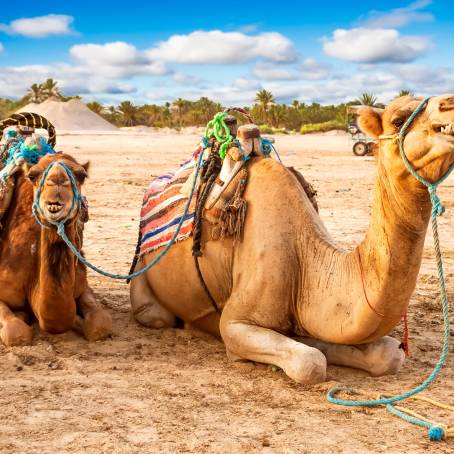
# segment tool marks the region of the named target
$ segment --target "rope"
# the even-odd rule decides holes
[[[74,175],[69,167],[61,161],[52,163],[47,167],[42,176],[37,190],[35,196],[32,208],[33,214],[40,225],[45,228],[50,228],[43,223],[38,215],[38,213],[45,219],[44,214],[39,205],[42,188],[48,173],[54,165],[59,164],[64,168],[70,179],[74,195],[70,212],[64,220],[57,222],[47,220],[45,221],[55,226],[58,234],[77,258],[82,263],[94,271],[106,277],[124,280],[132,279],[143,274],[157,264],[175,242],[183,224],[186,219],[195,190],[203,157],[203,149],[199,155],[197,160],[195,176],[184,212],[170,241],[160,253],[145,267],[138,271],[125,275],[109,273],[92,264],[80,253],[67,236],[65,230],[65,224],[69,218],[75,206],[76,202],[80,205],[81,199]]]
[[[274,146],[273,142],[269,139],[265,138],[261,138],[261,149],[263,154],[268,155],[270,154],[272,150],[273,150],[280,163],[282,163],[282,161],[279,154]]]
[[[225,159],[226,152],[233,140],[232,136],[229,129],[225,123],[224,118],[228,115],[227,112],[218,112],[213,119],[207,125],[205,132],[205,137],[209,139],[214,137],[220,146],[219,149],[219,155],[221,159]]]
[[[431,183],[420,176],[414,169],[404,152],[404,139],[407,131],[415,119],[425,107],[430,98],[425,98],[404,124],[400,132],[393,136],[381,136],[381,138],[396,138],[399,143],[400,155],[410,173],[428,189],[432,206],[431,214],[433,238],[436,257],[438,277],[441,293],[441,301],[444,327],[443,332],[443,346],[439,359],[430,375],[418,386],[411,390],[393,397],[382,397],[370,400],[348,400],[337,398],[336,395],[341,392],[345,392],[349,394],[359,394],[353,388],[336,387],[329,390],[327,394],[327,400],[332,403],[347,406],[371,406],[384,405],[388,411],[406,421],[428,429],[428,436],[431,441],[439,441],[449,436],[453,436],[452,431],[447,431],[446,426],[433,424],[415,415],[405,413],[401,408],[394,407],[392,404],[414,396],[429,387],[436,379],[446,362],[449,353],[450,333],[449,306],[446,289],[441,250],[439,240],[437,217],[443,214],[444,209],[436,192],[437,188],[448,176],[454,168],[454,163],[437,182]]]

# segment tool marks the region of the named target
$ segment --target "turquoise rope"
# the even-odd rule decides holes
[[[282,163],[282,161],[279,154],[272,141],[266,138],[261,138],[261,145],[262,151],[265,155],[269,155],[273,149],[279,162]]]
[[[50,228],[44,224],[38,216],[38,212],[44,218],[41,208],[39,206],[39,201],[43,185],[46,177],[50,169],[53,165],[58,164],[63,166],[67,173],[70,179],[74,195],[72,207],[67,217],[63,221],[57,222],[45,220],[55,226],[59,235],[77,258],[81,262],[94,271],[106,277],[114,279],[126,280],[135,278],[143,274],[159,262],[161,258],[165,255],[176,240],[183,224],[186,219],[195,190],[198,177],[202,162],[204,148],[200,152],[196,165],[196,170],[190,193],[184,212],[170,241],[160,253],[145,267],[140,270],[127,275],[115,274],[105,271],[98,267],[92,264],[80,253],[67,236],[65,230],[65,224],[69,218],[75,205],[76,199],[80,205],[81,199],[73,173],[62,161],[51,163],[43,174],[36,192],[32,209],[35,217],[38,223],[45,228]]]
[[[449,352],[450,335],[449,306],[446,289],[441,250],[439,240],[437,217],[443,214],[444,209],[436,192],[437,188],[448,176],[454,170],[454,164],[450,166],[449,171],[435,183],[431,183],[419,176],[409,161],[404,151],[404,140],[407,130],[418,115],[424,109],[430,98],[425,98],[405,123],[400,131],[396,136],[399,142],[400,154],[404,163],[413,176],[428,189],[432,206],[431,216],[432,218],[432,227],[437,266],[438,276],[442,299],[442,309],[444,326],[443,335],[443,346],[439,359],[432,372],[423,383],[411,390],[394,397],[371,400],[349,400],[341,399],[334,397],[340,392],[345,392],[349,394],[359,394],[351,388],[341,387],[335,387],[328,391],[327,396],[328,401],[335,404],[347,406],[368,406],[385,405],[388,411],[406,421],[420,426],[428,428],[428,436],[431,441],[441,441],[444,437],[444,429],[438,426],[432,425],[418,418],[404,414],[392,406],[393,403],[404,400],[421,392],[427,388],[436,379],[446,362]]]

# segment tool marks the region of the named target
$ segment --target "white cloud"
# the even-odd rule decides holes
[[[419,0],[405,7],[394,9],[388,12],[375,11],[371,11],[366,19],[361,23],[369,28],[397,28],[405,26],[413,22],[426,22],[434,20],[434,16],[430,13],[424,12],[420,12],[420,10],[431,4],[432,0]]]
[[[238,32],[225,32],[218,30],[211,31],[195,31],[187,35],[173,35],[169,39],[158,44],[158,46],[148,51],[148,55],[154,59],[185,64],[239,64],[259,58],[276,62],[286,62],[295,61],[296,53],[293,43],[282,34],[274,32],[257,34],[253,36]]]
[[[75,33],[71,28],[73,17],[68,15],[48,14],[50,15],[27,18],[16,19],[9,24],[0,24],[0,31],[1,31],[13,34],[17,34],[33,38],[41,38],[53,35],[65,35]]]
[[[130,77],[137,75],[141,75],[158,76],[168,74],[169,70],[163,62],[151,60],[145,53],[140,51],[133,46],[125,42],[118,41],[104,44],[89,44],[75,45],[70,49],[70,53],[80,65],[90,67],[92,71],[110,78]]]
[[[361,27],[348,30],[342,29],[335,30],[331,39],[324,39],[323,46],[324,52],[328,55],[336,58],[353,62],[369,63],[388,62],[404,63],[413,61],[430,47],[430,42],[427,38],[419,36],[401,36],[397,30],[389,29],[370,29]]]

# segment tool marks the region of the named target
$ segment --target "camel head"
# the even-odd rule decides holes
[[[440,179],[448,170],[454,161],[454,94],[432,97],[422,111],[415,119],[408,129],[403,142],[406,156],[419,175],[432,184]],[[400,156],[398,143],[391,136],[399,132],[406,121],[417,108],[423,99],[418,97],[410,96],[405,96],[396,99],[387,106],[383,113],[368,107],[361,109],[359,119],[359,125],[363,132],[372,137],[379,139],[379,148],[378,159],[382,162],[389,173],[405,178],[410,175]]]
[[[40,185],[43,174],[51,163],[55,163],[48,172],[42,185],[39,201],[39,205],[41,212],[42,221],[59,222],[67,218],[69,222],[78,215],[78,203],[73,208],[74,191],[68,174],[62,163],[68,167],[73,173],[79,194],[85,179],[88,175],[88,171],[89,163],[81,165],[71,156],[61,153],[44,156],[38,163],[29,169],[27,177],[33,185],[35,195]]]

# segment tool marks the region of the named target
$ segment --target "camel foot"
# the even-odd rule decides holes
[[[95,341],[104,339],[111,335],[112,331],[112,319],[110,315],[105,309],[99,309],[88,312],[85,316],[83,320],[83,334],[85,338],[89,341]]]
[[[400,347],[400,342],[392,337],[387,336],[380,339],[380,340],[367,345],[367,360],[369,373],[373,376],[379,376],[396,374],[400,369],[405,359],[405,353]]]
[[[380,376],[392,374],[396,374],[400,369],[405,359],[405,355],[403,351],[400,347],[400,342],[390,336],[386,336],[376,341],[367,344],[351,345],[335,344],[312,338],[301,338],[300,341],[307,345],[315,348],[321,351],[326,357],[329,364],[352,367],[364,370],[368,372],[373,376]]]
[[[19,318],[14,318],[4,323],[0,331],[0,338],[4,344],[9,347],[15,346],[19,346],[30,345],[32,342],[33,331],[32,328]]]

